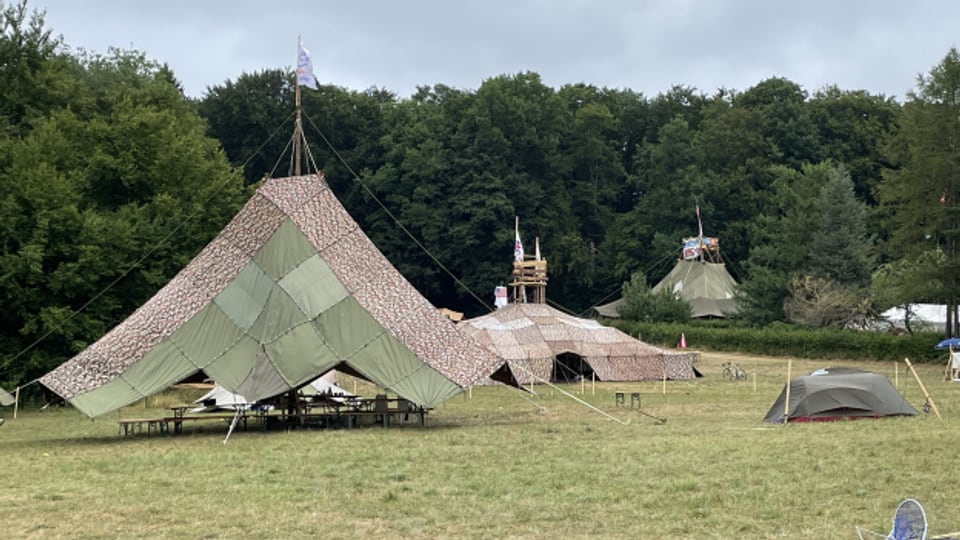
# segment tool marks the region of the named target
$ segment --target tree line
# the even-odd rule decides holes
[[[357,92],[330,84],[302,92],[303,124],[311,155],[341,201],[390,261],[434,304],[476,315],[491,309],[493,288],[508,281],[517,215],[528,252],[537,237],[550,269],[547,299],[575,314],[618,296],[637,274],[653,284],[670,270],[684,237],[696,235],[698,206],[705,234],[719,238],[724,259],[740,286],[742,324],[763,325],[782,320],[810,326],[837,326],[868,318],[878,310],[915,300],[949,304],[952,335],[957,333],[956,300],[960,294],[960,265],[957,261],[960,117],[960,55],[951,48],[901,102],[890,97],[830,86],[809,92],[787,78],[772,77],[744,90],[720,89],[708,94],[687,86],[674,86],[655,96],[581,83],[549,88],[535,72],[492,76],[474,91],[427,84],[407,99],[379,87]],[[140,52],[112,49],[105,54],[73,53],[24,2],[0,6],[0,242],[0,382],[29,380],[72,356],[132,312],[183,267],[230,219],[264,176],[287,176],[295,78],[289,67],[242,74],[193,99],[186,97],[172,70]]]

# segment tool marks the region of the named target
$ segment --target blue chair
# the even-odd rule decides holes
[[[856,528],[859,540],[865,540],[864,532],[872,536],[866,538],[878,537],[888,540],[927,540],[927,522],[924,510],[918,501],[914,499],[904,499],[898,506],[894,516],[891,531],[886,535],[865,529],[858,526]]]

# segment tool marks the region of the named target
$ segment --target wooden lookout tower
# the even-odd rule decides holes
[[[516,303],[546,303],[547,267],[547,261],[541,257],[538,236],[535,240],[535,256],[525,255],[519,235],[519,218],[516,218],[515,225],[516,238],[513,268],[509,285],[511,289],[511,302]]]

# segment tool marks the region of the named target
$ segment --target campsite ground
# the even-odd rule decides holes
[[[428,419],[428,427],[376,428],[331,431],[235,432],[225,445],[226,425],[188,426],[184,435],[117,436],[116,414],[90,421],[72,409],[22,411],[0,428],[0,459],[4,465],[4,489],[0,491],[0,519],[8,535],[19,538],[167,537],[174,538],[280,537],[489,538],[855,538],[854,524],[885,532],[899,500],[914,496],[924,505],[934,534],[960,530],[960,510],[953,488],[960,480],[956,453],[960,411],[960,384],[942,381],[943,366],[917,366],[920,376],[942,414],[868,421],[772,425],[760,421],[787,380],[787,359],[704,353],[698,366],[706,377],[692,381],[536,386],[536,397],[503,387],[482,387],[442,404]],[[841,363],[886,374],[918,410],[925,398],[903,363]],[[120,418],[161,414],[163,407],[190,397],[195,390],[180,390],[122,410]],[[641,409],[614,406],[614,391],[641,392]],[[723,380],[721,363],[736,361],[749,373],[746,381]],[[831,363],[793,360],[792,374],[806,373]]]

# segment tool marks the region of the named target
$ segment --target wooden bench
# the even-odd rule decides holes
[[[155,430],[160,434],[168,433],[168,419],[164,418],[135,418],[133,419],[122,419],[118,421],[118,435],[121,436],[143,433],[144,425],[146,427],[148,435]]]
[[[631,399],[630,404],[631,409],[635,406],[639,409],[641,403],[640,392],[635,392],[615,391],[615,406],[622,407],[626,406],[625,401],[625,396],[629,393]]]
[[[180,416],[164,417],[164,422],[172,423],[174,428],[173,431],[174,434],[181,434],[183,431],[183,422],[191,422],[213,420],[224,420],[230,422],[237,416],[234,414],[204,414],[206,415]],[[240,414],[240,422],[245,430],[247,426],[247,414]]]

